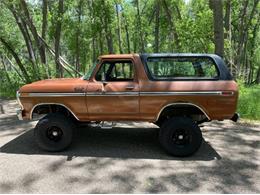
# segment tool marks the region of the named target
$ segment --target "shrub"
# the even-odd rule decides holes
[[[238,111],[241,115],[241,118],[245,118],[250,119],[260,120],[260,85],[246,86],[240,81],[238,81],[239,87],[239,94],[238,107]]]

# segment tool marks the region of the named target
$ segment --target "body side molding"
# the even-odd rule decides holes
[[[144,92],[132,91],[125,91],[121,92],[96,92],[76,93],[52,93],[48,92],[42,93],[29,93],[28,96],[31,97],[68,97],[87,96],[134,96],[157,96],[184,95],[221,95],[230,96],[234,95],[234,92],[232,91],[162,91],[154,92],[148,91]]]

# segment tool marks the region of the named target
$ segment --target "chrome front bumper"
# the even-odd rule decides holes
[[[16,110],[16,113],[19,120],[23,120],[22,114],[23,108],[23,107],[20,101],[20,94],[18,90],[16,93],[16,98],[18,103],[20,107],[20,108]]]
[[[19,120],[23,120],[22,113],[22,109],[17,109],[16,112],[17,116]]]

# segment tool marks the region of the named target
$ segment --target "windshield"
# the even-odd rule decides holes
[[[91,66],[86,75],[83,76],[84,81],[85,80],[89,80],[89,79],[91,76],[96,66],[97,63],[98,65],[99,61],[100,60],[97,61]]]

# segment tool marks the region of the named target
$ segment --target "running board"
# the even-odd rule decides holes
[[[98,125],[97,123],[97,127],[100,127],[102,129],[112,129],[116,124],[116,122],[104,121],[100,122]]]

